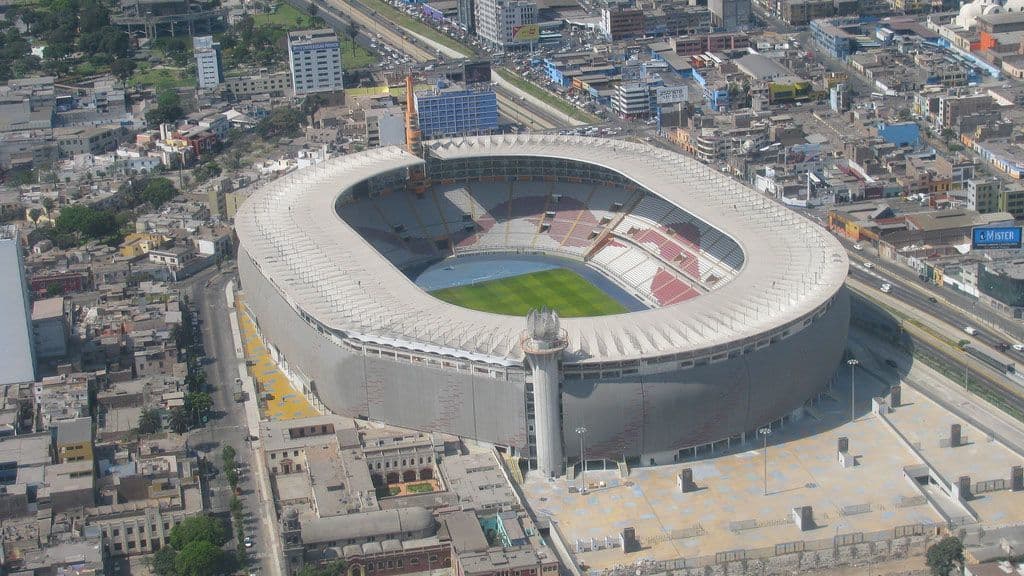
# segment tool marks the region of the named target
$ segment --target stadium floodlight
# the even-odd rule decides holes
[[[766,497],[768,493],[767,490],[767,438],[772,432],[771,426],[766,426],[758,429],[758,433],[763,436],[763,460],[764,482],[764,494]]]
[[[580,455],[581,473],[581,487],[582,485],[581,493],[585,493],[586,489],[586,482],[585,477],[586,467],[586,463],[584,447],[584,439],[587,429],[585,426],[580,426],[575,428],[575,432],[580,436],[580,449],[581,457]]]
[[[855,358],[850,358],[847,362],[851,369],[851,422],[856,421],[855,404],[855,368],[860,362]]]

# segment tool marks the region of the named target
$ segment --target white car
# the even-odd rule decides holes
[[[253,546],[253,542],[251,537],[247,535],[244,541],[244,544],[246,548],[250,548]]]
[[[889,293],[891,290],[891,284],[889,283],[882,283],[880,287],[880,290],[884,293]]]
[[[860,244],[858,243],[853,245],[853,248],[858,251],[862,251],[863,250],[863,246]]]
[[[873,264],[870,262],[865,262],[863,265],[864,268],[869,270],[873,268]]]
[[[1016,343],[1011,346],[1015,351],[1024,352],[1024,344]]]

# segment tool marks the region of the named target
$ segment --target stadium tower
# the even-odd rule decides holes
[[[405,120],[406,148],[408,152],[418,157],[423,158],[423,150],[421,140],[422,134],[419,125],[414,89],[414,80],[412,74],[407,74],[405,79],[406,93],[406,111]],[[418,196],[422,196],[426,192],[427,186],[424,166],[420,164],[409,168],[408,189]]]
[[[527,330],[522,339],[522,349],[526,356],[532,372],[535,419],[536,453],[537,469],[547,477],[561,476],[564,471],[560,411],[560,363],[561,355],[567,344],[565,331],[561,329],[557,312],[546,308],[531,310],[527,317]]]

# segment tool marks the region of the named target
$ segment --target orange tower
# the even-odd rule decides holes
[[[405,81],[406,85],[406,147],[408,152],[419,157],[423,156],[421,141],[422,134],[418,125],[418,115],[416,111],[414,91],[414,81],[412,75],[408,74]],[[420,164],[409,169],[408,189],[418,195],[425,194],[427,184],[424,166]]]

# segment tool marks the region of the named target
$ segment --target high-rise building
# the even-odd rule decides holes
[[[193,38],[193,45],[196,62],[197,79],[199,88],[213,88],[219,85],[223,80],[221,61],[220,44],[213,41],[212,36],[198,36]]]
[[[475,33],[475,0],[458,0],[457,11],[457,15],[459,23],[468,33],[473,34]]]
[[[644,35],[645,16],[643,10],[636,8],[612,7],[606,7],[601,9],[601,20],[600,27],[605,39],[612,41],[617,41],[630,38],[636,38]]]
[[[539,28],[537,24],[537,6],[535,0],[475,0],[475,24],[477,36],[494,46],[501,49],[529,45],[539,40]]]
[[[498,117],[496,96],[492,88],[485,83],[469,88],[461,86],[440,87],[415,93],[415,103],[419,127],[425,139],[445,137],[487,134],[496,131],[498,127]]]
[[[35,362],[34,337],[29,294],[25,273],[22,251],[16,226],[0,226],[0,306],[5,312],[4,321],[0,327],[0,349],[4,352],[3,360],[0,364],[0,384],[28,383],[35,381]]]
[[[313,93],[335,91],[343,89],[343,73],[339,39],[331,29],[319,29],[317,30],[296,31],[288,33],[289,62],[294,93],[297,96]]]
[[[729,31],[750,26],[751,20],[751,0],[709,0],[709,7],[712,14],[712,21],[715,26]]]

